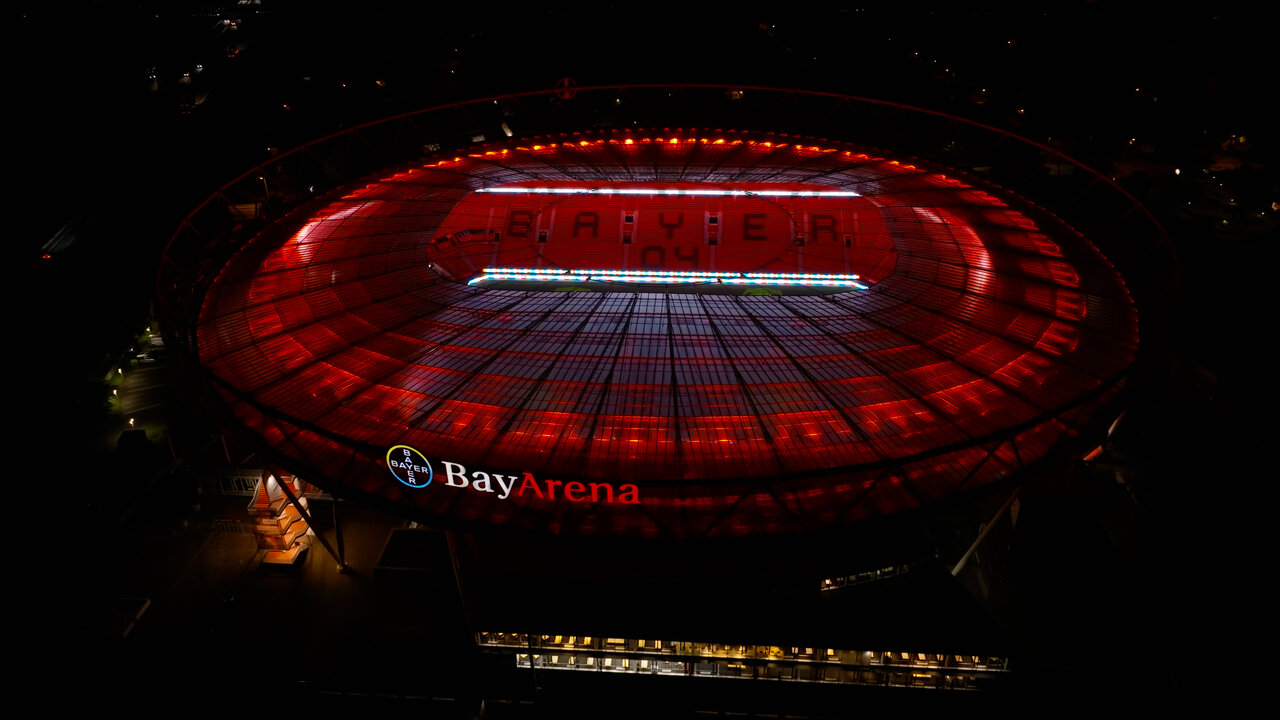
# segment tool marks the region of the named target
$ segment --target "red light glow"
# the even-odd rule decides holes
[[[335,469],[325,481],[407,505],[428,516],[576,532],[650,537],[780,532],[844,523],[907,510],[1007,477],[1074,433],[1080,417],[1108,397],[1137,350],[1136,314],[1120,279],[1091,244],[1062,224],[1043,226],[991,191],[923,168],[827,144],[791,143],[744,133],[701,137],[669,131],[650,139],[640,131],[496,148],[398,170],[300,220],[288,240],[237,255],[208,294],[198,329],[199,358],[225,389],[224,400],[246,425],[312,467]],[[487,267],[745,272],[856,273],[872,281],[871,289],[823,294],[711,294],[626,291],[572,292],[466,286]],[[517,470],[564,483],[632,483],[643,489],[643,512],[623,503],[562,503],[527,492],[500,508],[483,492],[443,493],[396,484],[378,463],[387,448],[402,444],[470,466]],[[637,187],[725,191],[682,195],[609,192]],[[582,176],[594,178],[590,193],[533,192],[534,188],[583,186]]]

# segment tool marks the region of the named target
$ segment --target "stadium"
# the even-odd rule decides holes
[[[1112,183],[1049,148],[957,117],[858,98],[793,90],[712,86],[612,86],[483,98],[386,120],[310,144],[245,173],[193,212],[166,250],[159,287],[168,330],[212,411],[269,460],[276,473],[450,533],[455,566],[476,568],[469,583],[478,644],[509,649],[532,668],[537,636],[570,666],[671,654],[675,674],[701,674],[692,658],[718,653],[671,639],[756,643],[716,666],[801,679],[861,678],[888,683],[882,668],[906,664],[930,687],[1001,667],[968,650],[983,639],[938,634],[954,617],[903,632],[905,621],[834,631],[821,613],[797,626],[756,625],[752,637],[738,636],[741,618],[722,610],[614,630],[603,613],[554,617],[555,585],[571,586],[606,558],[628,557],[611,597],[636,597],[638,584],[662,576],[678,584],[708,571],[727,599],[764,574],[750,560],[722,561],[768,544],[783,587],[874,585],[865,578],[934,578],[914,528],[929,515],[1005,494],[1030,474],[1097,447],[1140,352],[1135,296],[1156,292],[1167,240],[1140,205]],[[481,599],[532,581],[549,598],[512,616]],[[813,676],[814,648],[871,646],[929,651],[892,657],[827,650],[840,673]],[[841,551],[799,560],[793,549],[817,541]],[[557,548],[511,559],[511,547]],[[489,633],[497,628],[532,628],[532,633]],[[551,567],[563,581],[535,580]],[[1157,272],[1131,275],[1140,262]]]

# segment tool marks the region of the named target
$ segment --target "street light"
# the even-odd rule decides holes
[[[265,175],[260,175],[259,178],[262,182],[264,187],[264,200],[262,206],[262,213],[263,217],[266,217],[267,211],[267,205],[269,201],[269,187]]]

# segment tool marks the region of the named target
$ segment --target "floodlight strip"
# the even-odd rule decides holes
[[[604,282],[668,284],[685,283],[717,283],[737,285],[774,285],[840,287],[867,289],[867,285],[857,282],[861,277],[856,274],[832,274],[692,271],[642,271],[587,269],[529,268],[483,268],[483,274],[470,280],[468,284],[473,285],[492,280],[575,282],[597,281]]]
[[[833,190],[829,191],[765,189],[753,190],[733,189],[679,188],[666,188],[630,187],[622,188],[600,187],[578,187],[503,187],[481,188],[475,192],[500,194],[599,195],[650,196],[654,195],[673,196],[724,197],[835,197],[840,198],[861,197],[860,193],[852,191]]]

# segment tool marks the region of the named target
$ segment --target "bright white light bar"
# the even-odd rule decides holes
[[[472,279],[467,284],[474,285],[487,280],[553,281],[580,282],[587,280],[586,276],[563,271],[549,271],[538,269],[493,269],[485,268],[485,274]]]
[[[746,190],[738,189],[670,188],[644,188],[628,187],[624,188],[564,187],[495,187],[477,189],[479,193],[511,194],[598,195],[655,195],[678,196],[733,197],[755,196],[760,197],[860,197],[859,193],[852,191],[785,190],[773,189]]]
[[[718,283],[738,285],[773,285],[843,287],[867,289],[867,285],[857,282],[861,277],[855,274],[761,273],[748,273],[697,271],[639,271],[588,269],[577,269],[569,270],[545,268],[484,268],[484,274],[470,280],[468,284],[474,285],[489,280],[507,280],[573,282],[598,281],[603,282],[675,284],[680,283]]]

